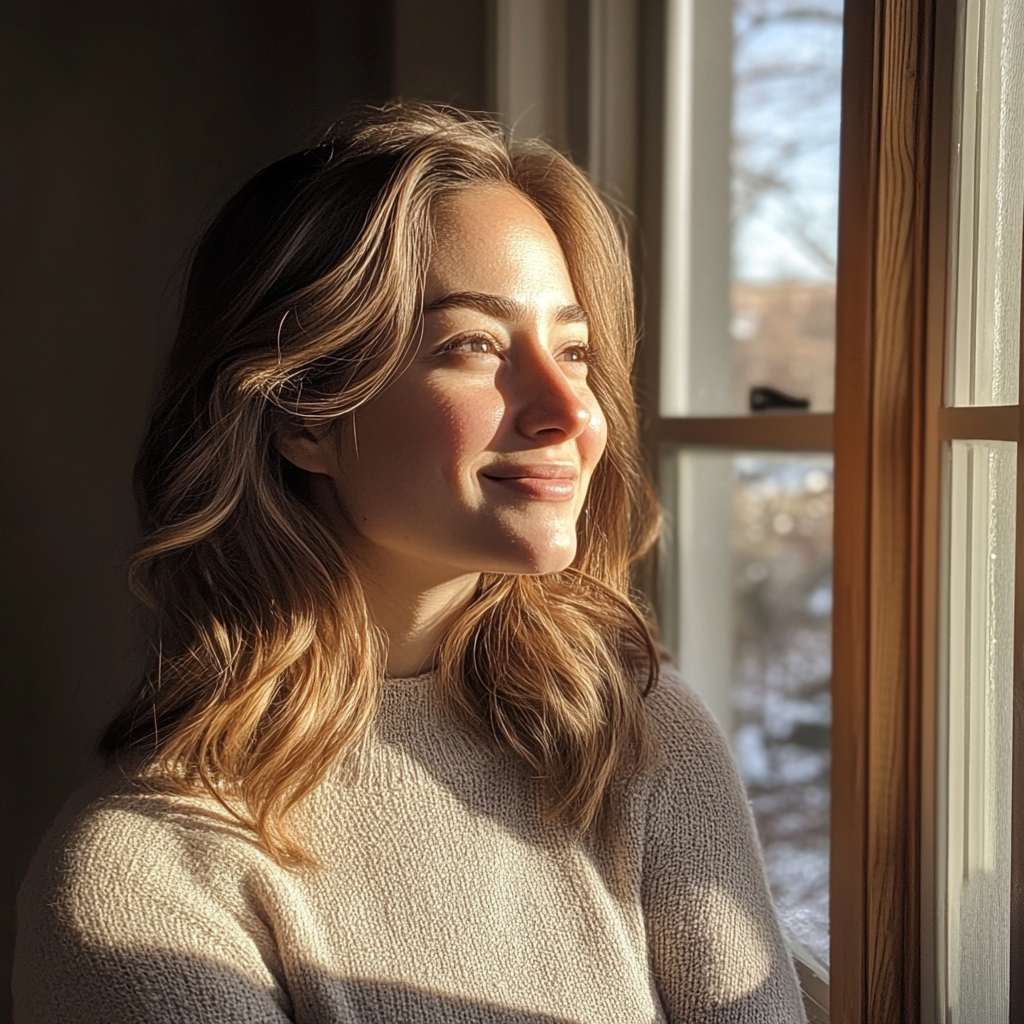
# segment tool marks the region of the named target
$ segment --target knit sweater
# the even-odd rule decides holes
[[[322,866],[295,871],[279,867],[209,800],[159,794],[110,770],[73,798],[46,837],[21,888],[15,975],[16,1024],[192,1024],[371,1024],[630,1024],[638,1022],[789,1024],[805,1021],[797,984],[769,896],[749,808],[724,739],[698,698],[667,674],[647,702],[662,754],[661,765],[622,788],[617,827],[600,842],[542,822],[537,782],[522,761],[474,735],[441,706],[428,676],[387,682],[375,728],[356,776],[334,773],[302,805],[297,824]]]

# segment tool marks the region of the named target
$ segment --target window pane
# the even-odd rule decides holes
[[[775,900],[788,931],[822,966],[828,966],[828,906],[831,680],[832,457],[678,451],[667,456],[663,468],[664,500],[668,516],[662,602],[664,634],[688,683],[702,695],[728,735],[751,797]]]
[[[947,484],[948,521],[947,608],[942,748],[945,782],[940,818],[944,833],[940,839],[940,919],[945,925],[945,942],[940,944],[940,982],[945,1009],[941,1018],[951,1024],[1006,1023],[1008,1016],[1010,892],[1010,797],[1011,786],[1016,445],[1009,442],[954,441],[951,446]]]
[[[962,78],[959,102],[960,127],[958,176],[957,242],[955,250],[955,339],[949,403],[956,405],[1017,404],[1020,321],[1021,246],[1024,217],[1024,49],[1024,5],[1017,0],[969,0],[961,5],[958,54]]]
[[[835,284],[842,0],[669,0],[664,279],[662,319],[662,413],[669,416],[738,414],[752,410],[752,388],[768,388],[808,402],[814,412],[833,408]],[[761,391],[760,401],[781,400]]]

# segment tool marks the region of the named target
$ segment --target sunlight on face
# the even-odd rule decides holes
[[[471,572],[544,573],[568,567],[576,552],[576,522],[606,439],[606,422],[587,381],[588,314],[579,307],[558,240],[535,206],[509,186],[477,186],[448,199],[435,213],[436,248],[426,276],[421,344],[410,367],[342,429],[332,478],[338,502],[365,557],[407,564],[411,570],[442,578]]]

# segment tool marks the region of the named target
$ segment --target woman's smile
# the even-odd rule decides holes
[[[575,495],[579,473],[575,465],[554,463],[534,463],[530,464],[489,467],[480,473],[484,479],[506,488],[515,495],[542,501],[570,501]]]

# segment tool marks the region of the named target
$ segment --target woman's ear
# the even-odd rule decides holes
[[[293,419],[281,418],[275,426],[273,437],[275,446],[284,459],[299,468],[315,474],[331,475],[336,459],[334,432],[330,423],[312,426]]]

